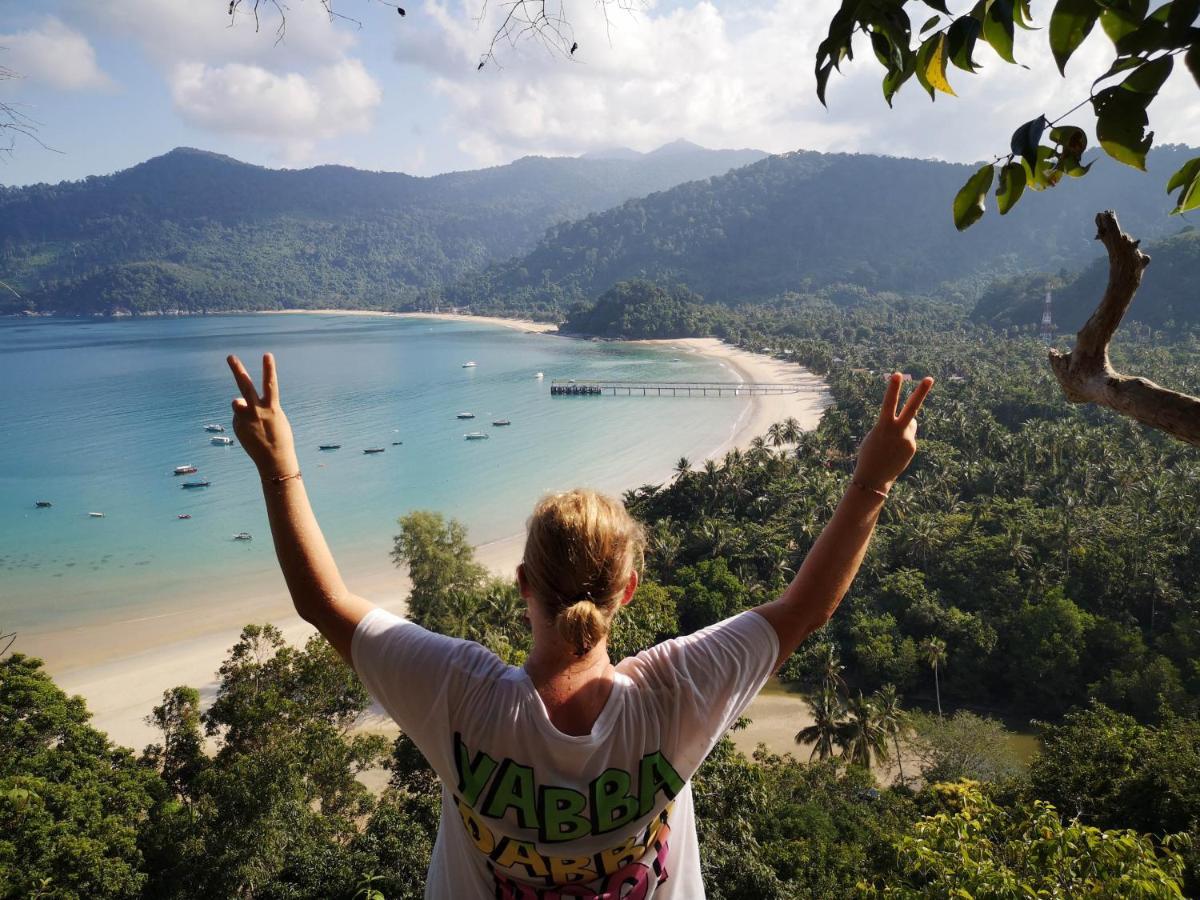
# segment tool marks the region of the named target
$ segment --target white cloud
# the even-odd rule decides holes
[[[11,34],[0,34],[0,46],[6,49],[4,64],[34,84],[40,82],[61,90],[89,90],[110,88],[113,81],[99,68],[93,47],[84,35],[68,27],[56,17],[47,17],[39,27]]]
[[[813,68],[815,50],[838,3],[833,0],[779,0],[749,5],[704,0],[663,10],[650,3],[642,14],[611,13],[608,21],[589,3],[566,4],[580,49],[570,62],[531,42],[498,51],[500,65],[474,70],[503,9],[492,3],[489,18],[476,25],[477,0],[441,0],[422,7],[432,27],[410,31],[396,47],[396,60],[429,70],[435,88],[447,98],[460,149],[485,165],[528,153],[574,153],[616,145],[647,149],[681,136],[711,146],[752,146],[774,152],[796,149],[872,152],[969,161],[1006,153],[1012,129],[1041,113],[1056,117],[1089,95],[1090,80],[1111,61],[1111,46],[1097,28],[1061,79],[1047,50],[1045,30],[1020,33],[1016,54],[1030,69],[1004,64],[981,40],[975,55],[985,69],[975,76],[952,68],[950,77],[961,97],[940,96],[934,105],[913,79],[888,110],[880,90],[881,70],[863,41],[858,55],[830,80],[828,111],[815,98]],[[1152,110],[1159,139],[1196,142],[1200,134],[1200,108],[1193,87],[1178,72]],[[1073,120],[1086,125],[1090,120],[1086,106]]]

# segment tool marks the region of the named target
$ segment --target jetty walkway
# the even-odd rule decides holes
[[[583,380],[569,381],[553,380],[550,386],[551,396],[599,396],[603,395],[644,396],[745,396],[790,394],[797,393],[804,387],[799,384],[776,384],[749,382],[738,383],[728,382],[614,381],[599,381]]]

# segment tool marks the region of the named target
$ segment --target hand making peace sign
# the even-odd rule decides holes
[[[859,455],[854,477],[856,481],[868,488],[886,492],[894,481],[908,466],[916,452],[916,417],[935,380],[928,376],[918,384],[901,411],[897,413],[903,376],[895,372],[889,378],[879,418],[860,446]]]
[[[292,474],[298,470],[292,431],[279,402],[278,381],[273,354],[268,353],[263,356],[263,390],[260,396],[251,377],[239,359],[232,354],[226,358],[242,395],[232,401],[234,431],[242,445],[265,478]]]

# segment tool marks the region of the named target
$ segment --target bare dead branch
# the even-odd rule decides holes
[[[1098,240],[1103,242],[1109,254],[1109,280],[1099,306],[1078,333],[1075,348],[1066,354],[1051,348],[1049,352],[1050,365],[1067,399],[1074,403],[1094,403],[1106,406],[1121,414],[1163,431],[1184,442],[1200,446],[1200,399],[1162,387],[1147,379],[1118,373],[1112,368],[1108,353],[1109,345],[1139,286],[1151,258],[1139,249],[1139,241],[1122,232],[1114,212],[1106,211],[1097,215]]]
[[[0,155],[11,156],[18,140],[22,137],[33,141],[43,148],[55,152],[60,152],[46,145],[37,134],[39,123],[24,112],[21,104],[0,101]],[[20,79],[21,75],[5,66],[0,65],[0,81]]]
[[[573,59],[578,46],[567,12],[567,0],[506,0],[501,4],[505,12],[500,24],[494,32],[487,48],[480,56],[478,68],[482,69],[488,62],[497,63],[496,50],[502,46],[514,47],[523,41],[530,40],[540,44],[551,54]],[[610,11],[614,9],[630,13],[646,6],[646,0],[595,0],[605,19],[606,32],[611,36],[611,24]],[[483,0],[476,21],[482,23],[487,14],[488,0]]]

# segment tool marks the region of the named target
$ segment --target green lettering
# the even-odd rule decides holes
[[[638,800],[630,794],[631,780],[630,774],[621,770],[611,768],[606,770],[590,784],[592,821],[595,833],[602,834],[618,828],[638,817]]]
[[[574,840],[590,833],[591,829],[589,820],[581,814],[587,805],[587,798],[582,794],[569,788],[544,786],[539,788],[538,807],[542,820],[539,832],[539,841],[545,843]]]
[[[639,815],[643,816],[650,812],[654,805],[657,793],[661,790],[665,792],[668,800],[674,799],[685,784],[668,760],[662,755],[661,750],[642,758],[640,765],[640,787],[639,794],[640,806]]]
[[[460,732],[454,734],[455,760],[459,778],[457,789],[469,806],[474,807],[481,792],[497,766],[496,762],[482,751],[478,752],[472,760],[468,749],[462,741]]]
[[[516,809],[518,824],[524,828],[537,828],[539,824],[535,802],[536,796],[534,773],[533,769],[514,763],[511,759],[506,759],[502,762],[481,810],[485,815],[495,818],[502,818],[510,807]]]

